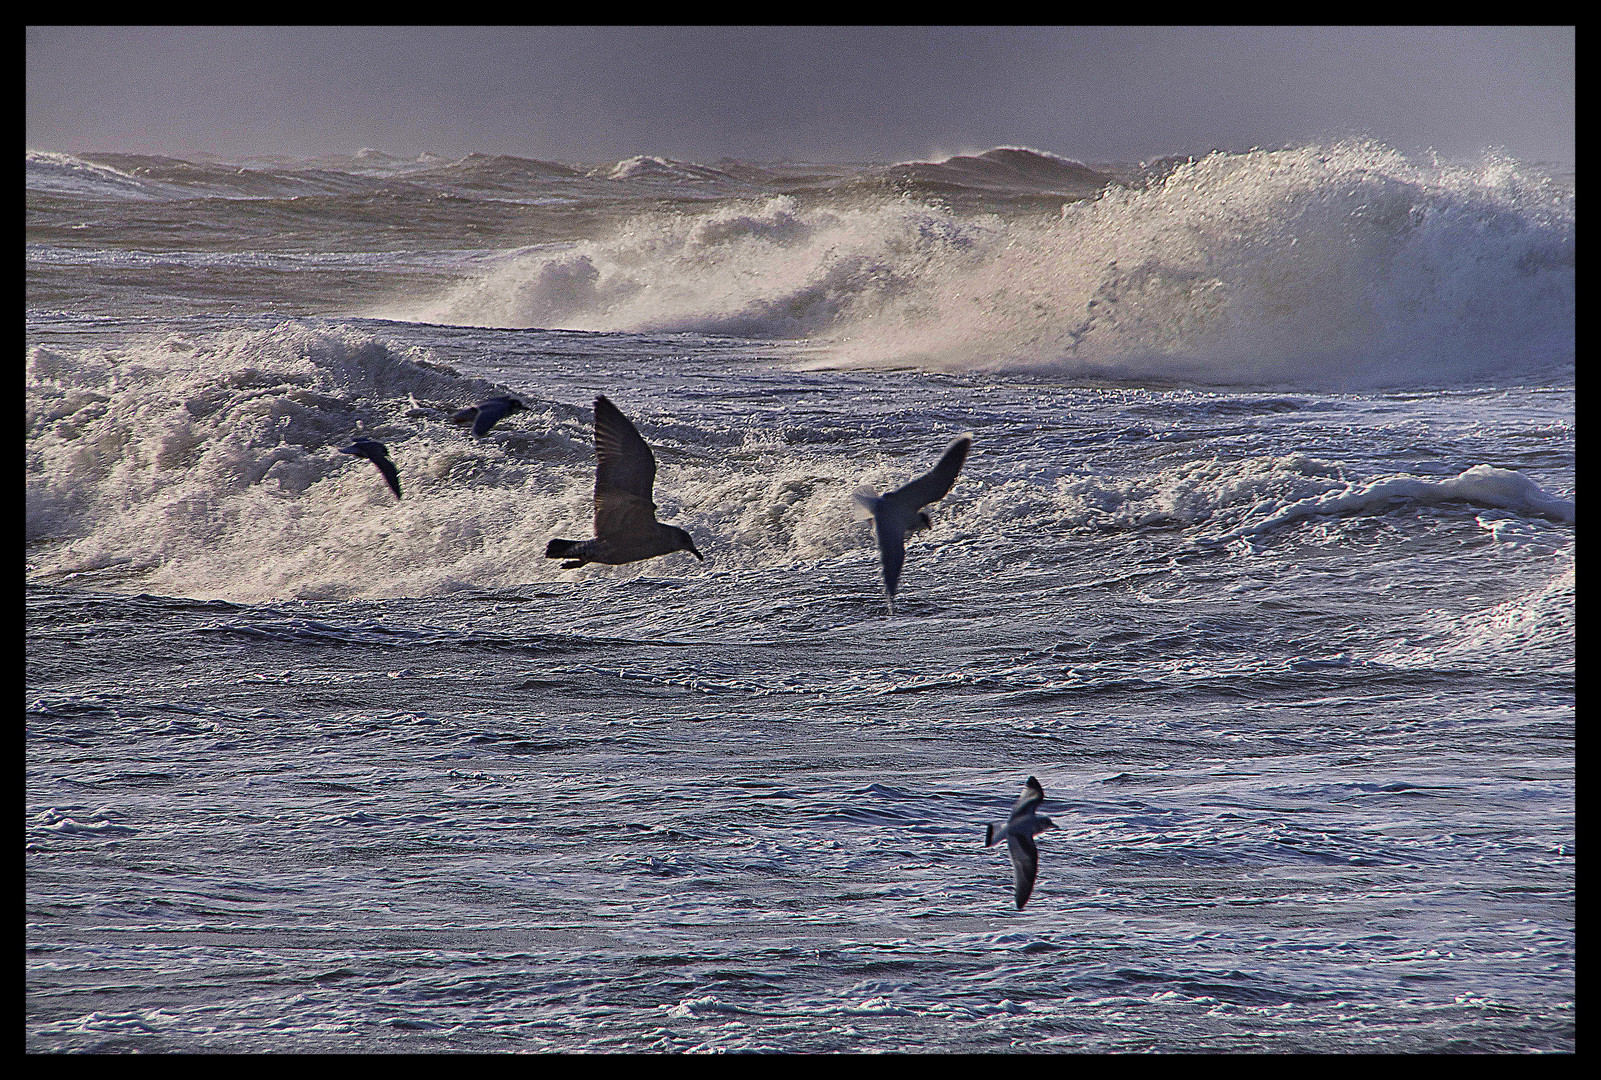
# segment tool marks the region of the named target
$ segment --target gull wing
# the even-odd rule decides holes
[[[383,444],[365,437],[358,437],[349,446],[338,449],[340,453],[371,459],[375,454],[388,455],[387,447]]]
[[[1014,897],[1018,911],[1023,908],[1030,896],[1036,880],[1038,865],[1038,854],[1036,844],[1031,837],[1008,834],[1007,839],[1008,852],[1013,866],[1014,878]]]
[[[598,537],[655,523],[655,506],[652,496],[656,467],[654,456],[631,422],[604,395],[595,398],[595,440],[597,460],[595,495],[595,530]]]
[[[339,452],[367,459],[374,463],[397,498],[401,497],[398,470],[388,456],[387,447],[383,444],[367,438],[358,438],[350,446],[341,448]]]
[[[482,436],[492,429],[496,423],[510,412],[514,403],[512,399],[504,397],[496,397],[480,403],[477,407],[476,418],[473,424],[472,433],[476,436]]]
[[[376,455],[371,458],[398,500],[401,496],[398,469],[387,456]]]
[[[884,499],[892,503],[904,514],[909,515],[921,507],[944,497],[951,489],[966,459],[972,443],[972,436],[962,436],[951,443],[935,466],[928,473],[885,495]]]
[[[876,539],[880,554],[886,595],[892,599],[895,595],[905,558],[905,532],[901,523],[893,514],[884,512],[885,508],[881,506],[875,507],[874,518]]]
[[[1015,821],[1022,817],[1032,816],[1035,810],[1044,797],[1042,788],[1038,780],[1031,775],[1027,780],[1024,791],[1014,806],[1008,821]]]

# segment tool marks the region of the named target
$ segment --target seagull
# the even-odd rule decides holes
[[[1044,798],[1041,784],[1031,775],[1007,822],[987,825],[985,845],[990,846],[1005,838],[1013,868],[1014,893],[1017,909],[1021,910],[1029,898],[1034,886],[1038,867],[1038,852],[1033,836],[1056,826],[1052,819],[1035,815],[1035,810]]]
[[[560,568],[573,569],[590,562],[618,565],[684,550],[704,561],[687,530],[657,522],[652,494],[657,461],[633,424],[604,396],[597,396],[595,403],[595,437],[597,461],[594,518],[595,538],[587,541],[553,539],[547,544],[546,558],[567,558]]]
[[[389,458],[387,447],[382,443],[363,437],[358,437],[349,447],[340,448],[339,452],[365,458],[372,461],[384,478],[398,500],[401,496],[398,469]]]
[[[459,424],[473,423],[472,434],[476,436],[482,436],[488,433],[498,421],[508,415],[526,410],[527,406],[516,398],[509,395],[503,395],[487,399],[477,404],[460,410],[452,415],[452,422]]]
[[[933,469],[924,475],[880,497],[869,487],[859,487],[853,496],[858,520],[873,519],[881,559],[885,588],[891,611],[905,556],[905,537],[910,532],[930,528],[931,520],[921,507],[941,499],[950,491],[965,461],[972,443],[972,436],[964,435],[952,442]]]

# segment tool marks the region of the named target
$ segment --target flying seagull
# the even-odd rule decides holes
[[[985,845],[990,846],[1005,838],[1013,869],[1014,893],[1017,909],[1021,910],[1029,898],[1035,883],[1038,866],[1038,852],[1033,836],[1056,826],[1052,819],[1035,815],[1036,809],[1043,799],[1043,790],[1038,780],[1031,775],[1007,822],[987,825]]]
[[[654,456],[631,422],[604,395],[595,398],[595,438],[597,462],[594,517],[595,539],[584,541],[553,539],[547,545],[546,558],[567,558],[560,568],[572,569],[590,562],[618,565],[684,550],[703,560],[687,530],[657,522],[652,494],[656,468]]]
[[[472,423],[472,435],[482,436],[488,433],[498,421],[508,415],[526,410],[527,406],[516,398],[508,395],[494,397],[460,410],[452,415],[452,422],[459,424]]]
[[[401,497],[398,469],[389,458],[387,447],[382,443],[363,437],[357,437],[350,446],[340,448],[339,452],[365,458],[372,461],[382,475],[397,499]]]
[[[931,519],[920,508],[941,499],[950,491],[965,461],[972,443],[972,436],[964,435],[951,443],[933,469],[924,475],[880,497],[869,487],[860,487],[853,495],[858,520],[872,519],[880,552],[886,593],[891,610],[905,557],[905,541],[907,533],[931,527]]]

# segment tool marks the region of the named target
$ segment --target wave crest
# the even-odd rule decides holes
[[[933,264],[961,263],[1003,235],[997,219],[968,220],[909,199],[859,208],[803,209],[792,196],[774,196],[757,203],[738,203],[701,215],[666,214],[633,218],[606,239],[543,247],[505,258],[491,271],[457,287],[436,301],[375,310],[377,317],[482,326],[640,332],[696,332],[758,338],[824,337],[844,326],[872,322],[878,310],[918,290],[917,276]]]

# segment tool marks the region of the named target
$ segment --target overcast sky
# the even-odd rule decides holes
[[[1088,161],[1136,161],[1174,152],[1298,145],[1366,135],[1408,152],[1431,148],[1450,158],[1473,158],[1493,146],[1527,161],[1575,162],[1575,30],[1571,27],[1033,27],[375,27],[29,27],[26,36],[26,149],[229,156],[280,154],[300,157],[372,147],[400,156],[486,152],[571,162],[599,162],[645,153],[706,162],[728,155],[752,160],[889,161],[936,157],[1002,145],[1026,146]]]

